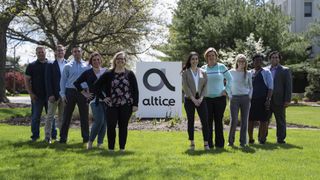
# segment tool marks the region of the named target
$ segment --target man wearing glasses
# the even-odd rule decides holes
[[[56,134],[51,134],[51,128],[52,124],[56,124],[60,131],[61,133],[61,127],[63,116],[64,104],[61,98],[59,93],[60,91],[60,81],[64,66],[65,66],[67,62],[65,58],[64,59],[65,53],[65,49],[63,45],[60,44],[56,46],[55,55],[56,59],[52,62],[47,64],[46,73],[46,87],[48,102],[48,109],[47,116],[45,124],[45,141],[50,144],[52,139],[56,139]],[[58,110],[58,120],[57,118],[55,122],[54,116],[56,112],[57,108]]]

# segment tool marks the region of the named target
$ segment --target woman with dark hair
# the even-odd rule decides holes
[[[268,112],[270,108],[270,102],[272,94],[273,88],[273,81],[271,73],[269,70],[262,68],[263,55],[257,54],[253,56],[253,63],[254,69],[251,71],[252,75],[253,92],[251,102],[251,106],[249,116],[248,135],[249,133],[249,143],[252,144],[254,143],[253,134],[254,125],[254,121],[259,121],[259,132],[258,139],[260,144],[265,144],[266,140],[267,131],[268,125]]]
[[[240,146],[242,147],[246,146],[247,142],[247,131],[248,119],[250,107],[250,103],[252,95],[252,78],[251,74],[247,69],[248,65],[247,64],[246,56],[242,54],[238,54],[235,59],[236,60],[235,65],[235,69],[230,70],[232,77],[231,87],[230,104],[230,116],[231,116],[229,136],[229,146],[233,146],[235,139],[235,135],[236,129],[238,122],[238,115],[240,109],[241,117],[240,140]]]
[[[223,117],[226,106],[226,96],[230,94],[230,83],[232,79],[231,75],[227,68],[224,64],[218,63],[218,53],[214,48],[210,47],[205,51],[204,56],[207,62],[207,65],[202,66],[202,69],[206,71],[208,77],[207,94],[205,98],[207,104],[208,112],[209,141],[208,142],[210,148],[214,148],[213,141],[213,120],[215,124],[215,143],[217,148],[223,148],[225,142],[223,132]]]
[[[112,60],[112,67],[111,71],[105,73],[96,81],[95,85],[97,92],[98,97],[103,100],[107,105],[106,112],[108,121],[107,125],[108,147],[109,151],[114,151],[115,142],[116,134],[116,129],[117,123],[119,128],[119,141],[120,151],[124,152],[127,139],[128,127],[129,120],[133,112],[137,111],[138,107],[138,100],[139,96],[138,87],[137,81],[134,73],[126,68],[125,67],[127,60],[126,53],[122,51],[115,54]]]
[[[92,147],[93,142],[98,134],[97,147],[99,148],[103,147],[102,146],[106,131],[106,125],[105,104],[102,99],[96,98],[94,83],[106,70],[106,68],[101,68],[102,59],[101,55],[97,52],[95,52],[90,55],[89,63],[92,67],[91,69],[87,70],[81,74],[79,78],[74,82],[74,84],[78,91],[79,91],[85,96],[89,102],[90,100],[91,111],[92,109],[93,120],[94,120],[92,125],[88,143],[87,145],[87,149],[91,149]],[[81,85],[84,81],[88,85],[89,89],[83,89]],[[94,103],[96,102],[96,99],[98,103]]]
[[[190,142],[190,150],[195,150],[194,135],[194,118],[195,110],[196,108],[202,125],[202,129],[204,144],[204,149],[209,151],[208,138],[208,126],[207,117],[208,115],[206,101],[202,100],[206,94],[207,88],[207,76],[205,72],[198,67],[199,59],[199,55],[195,52],[191,52],[184,67],[183,68],[182,72],[183,88],[185,95],[184,107],[187,114],[188,124],[188,134]]]

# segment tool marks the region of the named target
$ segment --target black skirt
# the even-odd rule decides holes
[[[249,116],[249,121],[261,121],[263,122],[268,121],[268,110],[266,110],[265,104],[266,98],[264,97],[260,98],[252,99],[251,102],[251,106]]]

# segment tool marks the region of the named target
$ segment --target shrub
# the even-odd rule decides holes
[[[5,72],[5,85],[6,89],[9,93],[14,94],[20,93],[25,91],[24,76],[24,74],[20,72],[16,71]]]

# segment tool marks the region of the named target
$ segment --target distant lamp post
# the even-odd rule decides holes
[[[15,74],[16,66],[16,47],[20,44],[18,43],[14,45],[13,50],[14,50],[13,57],[14,55],[13,60],[13,94],[16,95],[16,76],[15,78],[16,72]]]

